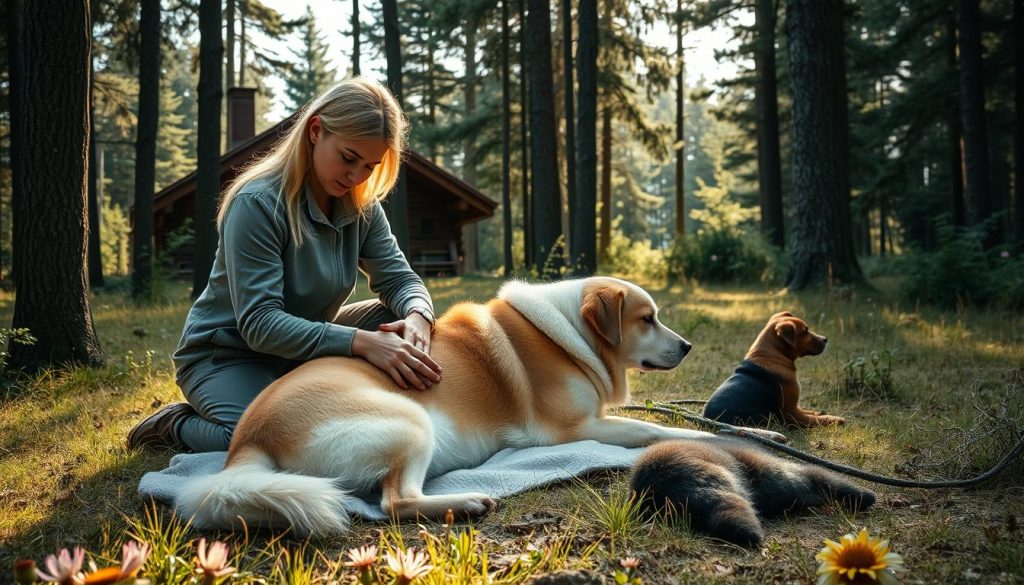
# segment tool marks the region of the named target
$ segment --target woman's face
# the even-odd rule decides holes
[[[353,187],[366,181],[389,147],[383,139],[350,140],[326,131],[323,127],[319,116],[314,116],[310,123],[309,136],[313,146],[313,177],[318,185],[313,185],[313,189],[331,196],[340,197],[350,192]]]

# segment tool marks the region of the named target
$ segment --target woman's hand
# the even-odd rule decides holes
[[[417,312],[411,312],[406,319],[380,325],[378,330],[391,332],[395,333],[425,353],[429,354],[431,337],[431,325],[424,316]]]
[[[411,385],[421,390],[425,390],[441,379],[441,368],[422,348],[429,349],[429,323],[426,327],[425,338],[423,330],[416,325],[411,325],[408,320],[381,325],[378,331],[357,330],[352,345],[353,354],[363,358],[390,376],[400,388],[407,389]],[[418,346],[408,339],[417,340]]]

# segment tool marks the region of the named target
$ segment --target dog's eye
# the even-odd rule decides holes
[[[653,325],[655,320],[653,313],[652,315],[648,315],[643,317],[642,320],[646,323],[650,325]]]

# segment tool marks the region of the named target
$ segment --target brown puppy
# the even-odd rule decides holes
[[[799,427],[809,427],[845,423],[843,418],[804,409],[799,406],[800,386],[796,373],[795,360],[800,357],[821,354],[827,346],[827,338],[813,333],[804,321],[789,312],[781,312],[772,316],[751,347],[744,360],[732,375],[710,397],[704,412],[706,417],[732,424],[764,425],[773,417]]]

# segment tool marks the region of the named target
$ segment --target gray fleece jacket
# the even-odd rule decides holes
[[[241,358],[254,352],[294,360],[305,360],[328,355],[351,355],[355,328],[332,323],[339,309],[346,303],[355,286],[359,269],[367,275],[371,291],[396,315],[406,316],[417,306],[433,312],[432,301],[420,277],[410,267],[397,244],[380,203],[376,203],[362,216],[350,197],[332,199],[331,218],[324,215],[308,190],[304,188],[301,221],[308,230],[301,246],[296,246],[288,228],[284,205],[278,201],[276,185],[265,179],[247,183],[232,201],[220,229],[218,247],[208,285],[189,312],[174,360],[178,371],[222,348]]]

